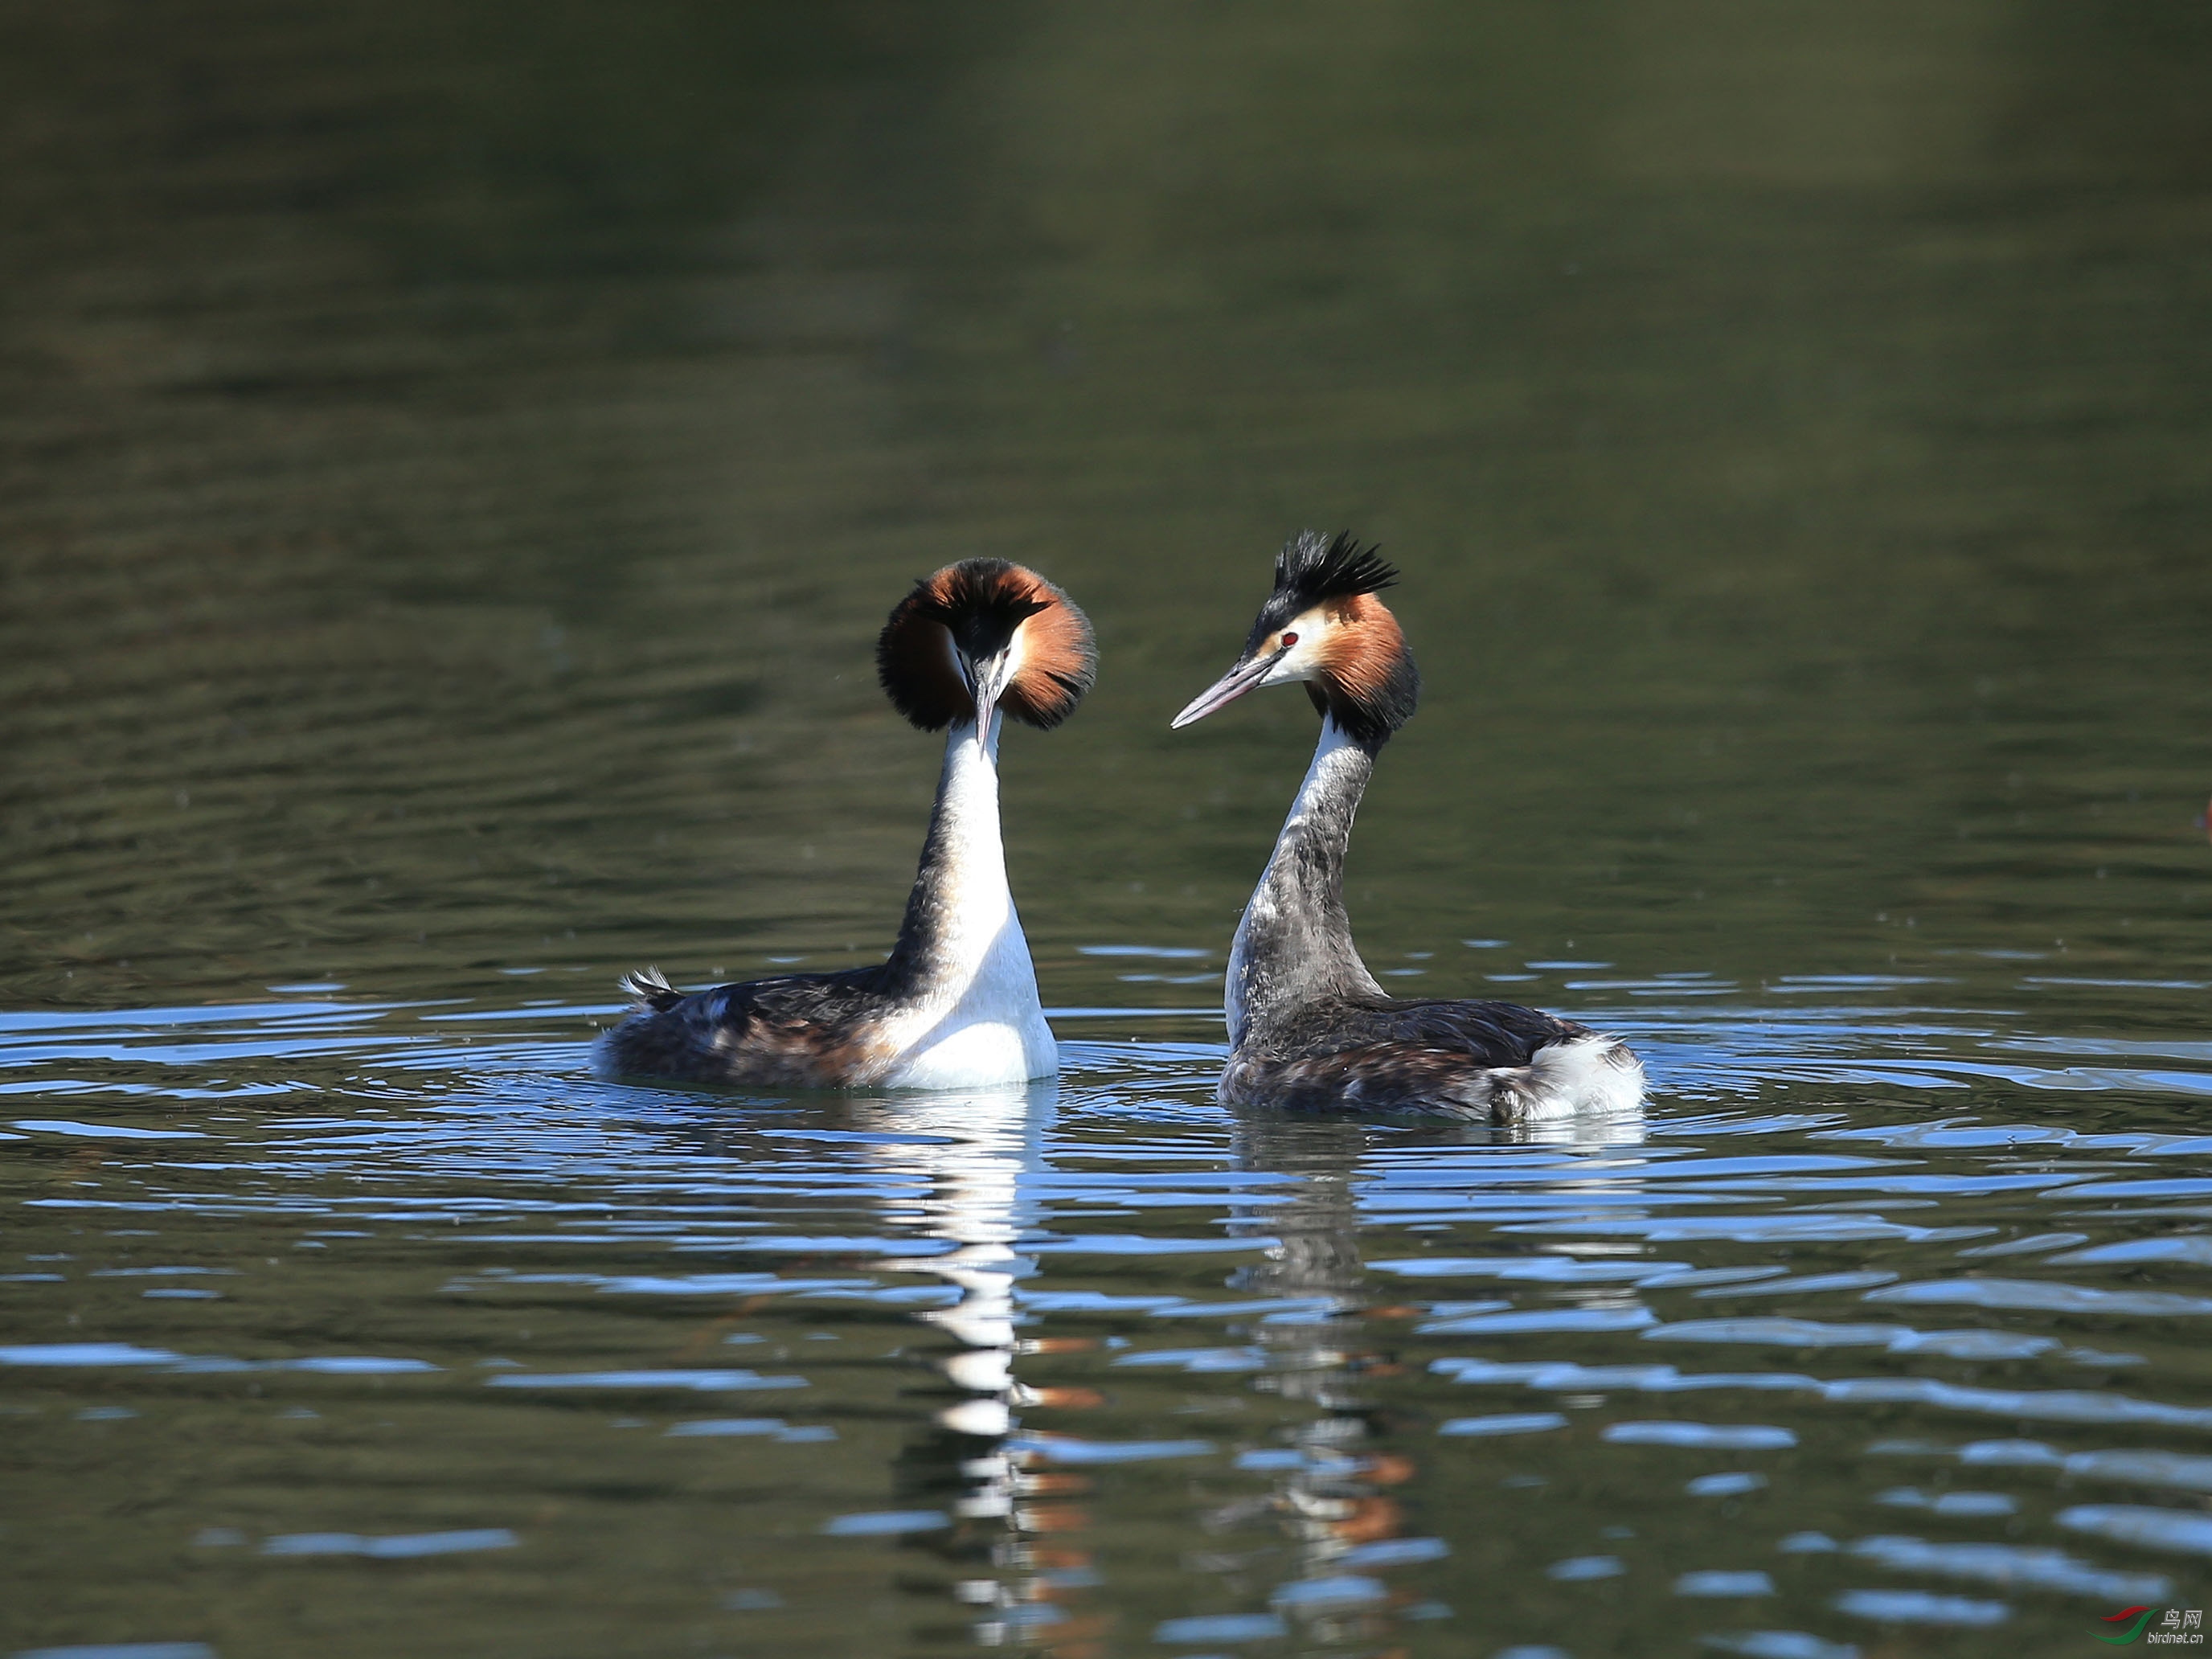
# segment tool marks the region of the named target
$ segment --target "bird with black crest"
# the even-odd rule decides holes
[[[1060,1063],[1007,879],[1000,828],[997,751],[1005,717],[1049,730],[1071,714],[1093,684],[1096,658],[1090,622],[1062,591],[1029,568],[1002,560],[975,557],[922,578],[893,610],[878,640],[878,680],[895,708],[919,730],[947,732],[945,757],[927,836],[897,940],[884,963],[842,972],[785,975],[684,994],[649,968],[623,980],[635,1006],[621,1024],[599,1038],[595,1064],[603,1075],[783,1088],[976,1088],[1053,1074]]]
[[[1645,1079],[1641,1062],[1619,1039],[1547,1013],[1504,1001],[1398,999],[1384,994],[1355,948],[1342,894],[1344,866],[1352,823],[1383,746],[1415,712],[1421,681],[1401,625],[1377,594],[1397,581],[1399,573],[1351,536],[1305,532],[1291,538],[1276,558],[1273,583],[1236,663],[1171,722],[1184,728],[1259,687],[1302,684],[1322,721],[1311,764],[1234,935],[1224,993],[1231,1053],[1217,1090],[1222,1102],[1323,1110],[1412,1110],[1505,1123],[1634,1110]]]

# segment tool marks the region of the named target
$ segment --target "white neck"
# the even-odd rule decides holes
[[[1018,931],[1006,868],[1000,817],[997,752],[1002,722],[995,714],[988,734],[979,738],[973,723],[956,726],[949,735],[940,779],[935,823],[933,828],[942,876],[935,956],[942,971],[964,983],[980,969],[997,939],[1009,926]]]
[[[989,732],[980,735],[973,722],[956,725],[949,733],[935,811],[899,952],[910,957],[910,1000],[896,1018],[898,1054],[884,1081],[892,1086],[957,1087],[1025,1079],[1056,1071],[1058,1056],[1042,1013],[1032,963],[1008,885],[1000,826],[996,753],[1002,721],[994,715]]]

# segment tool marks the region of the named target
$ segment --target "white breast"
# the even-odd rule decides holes
[[[1029,950],[1007,894],[1002,925],[954,998],[902,1013],[897,1021],[901,1052],[883,1079],[886,1086],[939,1089],[985,1086],[1051,1075],[1060,1069],[1056,1044],[1044,1017]]]

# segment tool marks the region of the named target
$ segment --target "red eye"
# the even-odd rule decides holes
[[[1298,635],[1294,632],[1285,632],[1280,637],[1280,642],[1283,647],[1286,648],[1295,646],[1298,640]]]

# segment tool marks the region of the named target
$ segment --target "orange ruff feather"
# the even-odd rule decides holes
[[[1316,652],[1321,667],[1350,700],[1370,707],[1382,701],[1395,668],[1407,654],[1407,646],[1398,622],[1388,607],[1372,595],[1364,593],[1328,602],[1326,611],[1334,625],[1325,630]]]
[[[1048,606],[1025,619],[1018,631],[1020,665],[1001,702],[1010,714],[1031,726],[1048,730],[1068,718],[1091,685],[1095,672],[1095,647],[1089,621],[1056,587],[1023,567],[1014,567],[1006,580],[1024,585],[1019,597]]]
[[[1096,653],[1087,618],[1056,586],[1026,568],[996,560],[974,560],[943,568],[921,581],[893,609],[878,642],[879,678],[894,706],[915,726],[930,731],[975,718],[975,702],[957,665],[950,623],[981,611],[1037,607],[1016,625],[1010,647],[1016,652],[1017,671],[999,702],[1011,717],[1041,728],[1053,727],[1070,715],[1092,683]]]
[[[894,608],[878,641],[878,664],[881,685],[899,713],[921,729],[933,731],[974,716],[975,708],[956,662],[951,634],[939,617],[954,568],[949,566],[921,582]]]

